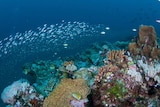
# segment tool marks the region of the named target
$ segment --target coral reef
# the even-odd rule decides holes
[[[89,105],[89,103],[91,107],[158,107],[160,104],[160,64],[159,60],[160,56],[160,50],[158,46],[156,34],[155,30],[153,26],[146,26],[142,25],[139,29],[139,33],[138,38],[135,38],[132,42],[128,44],[128,42],[118,41],[113,44],[105,42],[100,45],[96,43],[92,45],[93,46],[85,51],[86,52],[76,54],[75,56],[64,58],[59,58],[54,61],[36,61],[32,63],[28,63],[24,65],[23,70],[25,74],[30,75],[35,79],[34,84],[30,85],[27,80],[23,80],[15,82],[16,85],[12,85],[6,88],[3,92],[1,96],[2,100],[10,106],[19,107],[21,106],[34,107],[85,107]],[[124,50],[127,46],[128,45],[128,50]]]
[[[145,62],[145,64],[142,60],[138,60],[137,63],[138,63],[138,67],[142,69],[146,77],[154,79],[154,82],[158,82],[156,83],[160,84],[160,64],[159,63],[154,61],[155,62],[151,62],[155,64],[148,64],[148,62]]]
[[[45,97],[38,93],[37,93],[33,86],[30,85],[27,80],[23,79],[16,81],[12,84],[4,89],[1,95],[1,97],[4,103],[8,104],[8,106],[15,107],[42,107],[43,102],[44,98]]]
[[[73,78],[74,71],[78,70],[77,69],[77,67],[72,60],[70,61],[65,61],[63,64],[63,66],[60,66],[58,70],[62,72],[63,72],[63,77],[68,77],[66,78],[70,77],[68,78]]]
[[[97,67],[93,66],[92,66],[88,68],[81,68],[75,72],[73,76],[75,77],[73,78],[77,78],[75,79],[80,78],[81,78],[85,80],[88,85],[88,86],[92,86],[94,82],[94,79],[96,75],[98,70],[97,71]]]
[[[61,78],[62,73],[61,72],[56,70],[56,66],[55,65],[52,61],[48,60],[49,61],[45,61],[39,60],[41,61],[36,61],[33,63],[26,63],[23,68],[25,73],[26,74],[30,75],[34,78],[36,78],[36,81],[34,81],[34,84],[33,84],[37,91],[45,96],[48,96],[51,91],[52,93],[52,91],[57,84],[59,84],[59,82],[62,77]]]
[[[154,28],[153,26],[141,25],[139,29],[139,33],[138,38],[137,38],[132,42],[129,44],[128,49],[132,55],[133,54],[135,56],[139,55],[144,56],[148,59],[150,58],[155,59],[159,59],[160,57],[160,49],[158,48],[157,39],[156,33]]]
[[[151,67],[146,63],[148,62],[144,62],[141,60],[136,64],[130,56],[124,55],[124,51],[110,51],[112,52],[108,54],[108,62],[103,66],[99,68],[98,73],[95,78],[95,82],[92,88],[93,94],[92,98],[94,103],[94,107],[101,107],[122,106],[129,107],[134,106],[136,107],[140,105],[143,106],[153,105],[155,106],[159,105],[160,97],[159,99],[160,94],[159,85],[159,63],[158,65],[154,64],[155,65]],[[119,66],[119,60],[121,65],[123,62],[124,61],[125,66]],[[154,103],[149,101],[152,99],[156,100]],[[116,57],[120,56],[119,57],[119,58]]]
[[[116,50],[113,50],[109,52],[108,55],[108,61],[110,66],[116,66],[120,68],[126,69],[128,66],[128,59],[126,55],[123,54],[125,53],[124,50],[118,50],[120,51]]]
[[[87,97],[87,96],[90,92],[90,90],[86,83],[84,79],[69,79],[66,78],[62,79],[60,83],[55,89],[44,101],[43,107],[71,107],[71,102],[72,100],[76,100],[72,95],[73,93],[77,93],[81,95],[81,99],[79,100],[86,99]]]

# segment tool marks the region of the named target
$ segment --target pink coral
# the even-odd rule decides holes
[[[85,103],[89,102],[88,101],[87,99],[84,99],[80,100],[73,100],[71,101],[71,105],[74,107],[85,107]]]

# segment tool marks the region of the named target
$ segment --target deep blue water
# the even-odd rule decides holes
[[[54,24],[59,23],[63,20],[68,21],[80,21],[85,22],[91,24],[103,24],[111,28],[111,35],[110,39],[117,41],[118,40],[126,40],[130,39],[138,33],[132,32],[133,27],[134,28],[138,29],[139,25],[144,24],[149,25],[153,25],[155,28],[158,36],[160,36],[160,24],[155,21],[160,18],[160,2],[157,0],[1,0],[0,3],[0,40],[5,38],[12,34],[13,35],[17,32],[23,32],[27,30],[36,30],[37,27],[46,24]],[[21,67],[15,67],[10,71],[6,70],[4,73],[1,69],[0,72],[0,83],[1,81],[0,90],[0,94],[3,88],[5,87],[13,81],[18,79],[22,76],[21,73]],[[0,61],[0,63],[5,65],[5,61]],[[15,58],[8,58],[7,62]],[[2,101],[0,103],[1,107],[5,106],[3,105],[1,106]],[[16,72],[10,72],[14,70]]]
[[[51,24],[57,23],[64,19],[64,20],[69,21],[73,21],[77,20],[80,21],[84,21],[93,24],[97,24],[102,23],[110,26],[115,30],[126,30],[130,31],[130,28],[136,27],[136,28],[141,24],[149,24],[154,25],[157,29],[159,28],[159,24],[158,24],[154,21],[159,18],[160,14],[159,7],[160,9],[160,2],[157,1],[159,0],[140,0],[142,1],[134,0],[75,0],[22,0],[24,1],[18,0],[13,0],[15,1],[7,0],[1,0],[0,3],[0,15],[1,13],[0,22],[0,38],[4,38],[4,37],[17,32],[24,32],[25,30],[34,29],[44,24],[44,23]]]

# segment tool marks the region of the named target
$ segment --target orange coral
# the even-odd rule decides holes
[[[108,60],[113,61],[120,60],[118,59],[123,59],[124,55],[124,50],[118,51],[119,50],[115,50],[111,51],[108,55]]]
[[[88,93],[89,95],[90,90],[86,83],[84,79],[69,79],[66,78],[62,79],[60,83],[54,90],[44,101],[43,107],[71,107],[70,102],[71,100],[75,100],[75,98],[71,95],[74,93],[78,93],[80,94],[82,99],[88,98],[87,97]]]

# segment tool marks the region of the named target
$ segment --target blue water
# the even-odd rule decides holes
[[[68,21],[74,22],[72,21],[78,21],[96,25],[97,24],[103,24],[110,27],[110,34],[105,38],[109,41],[126,40],[130,40],[132,37],[137,35],[137,32],[132,31],[133,28],[138,29],[139,25],[143,24],[148,25],[152,25],[156,28],[157,36],[160,36],[160,24],[155,21],[160,18],[160,2],[157,0],[1,0],[0,3],[0,40],[2,40],[10,35],[15,35],[16,32],[24,32],[28,30],[36,30],[36,28],[45,24],[54,24],[59,23],[63,20]],[[1,81],[0,90],[0,94],[4,87],[16,80],[24,76],[22,75],[21,66],[24,63],[33,59],[37,56],[31,55],[30,60],[27,59],[17,63],[20,67],[15,66],[11,68],[6,68],[6,71],[0,69],[0,83]],[[9,57],[4,60],[0,60],[0,65],[4,65],[8,67],[17,61],[12,61],[18,58],[16,57]],[[6,62],[11,62],[10,65],[5,65]],[[0,107],[5,106],[0,101]],[[74,52],[78,51],[78,49]],[[72,53],[67,53],[70,54]]]
[[[4,38],[7,35],[13,34],[17,32],[24,32],[25,30],[34,29],[38,26],[40,26],[44,24],[44,23],[51,24],[57,23],[62,20],[74,21],[76,20],[83,21],[91,23],[96,24],[102,23],[110,26],[115,30],[126,30],[130,31],[130,28],[135,27],[137,28],[140,24],[149,24],[154,25],[158,30],[159,26],[155,21],[160,15],[159,7],[160,3],[158,0],[143,0],[139,1],[135,0],[111,0],[75,0],[53,0],[46,0],[48,1],[42,0],[23,0],[23,2],[20,0],[16,0],[12,1],[8,0],[1,0],[0,3],[0,8],[1,6],[0,13],[1,14],[0,21],[0,33],[1,37],[0,38]]]

